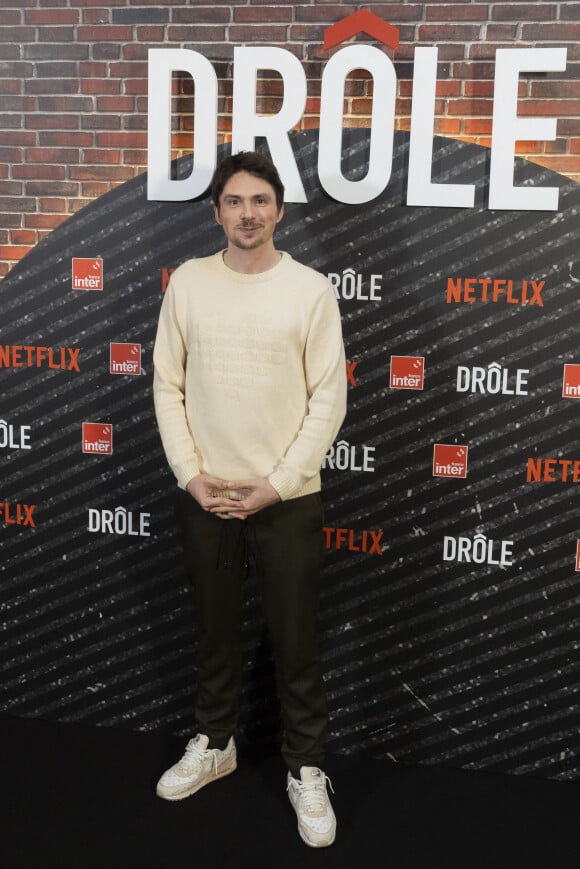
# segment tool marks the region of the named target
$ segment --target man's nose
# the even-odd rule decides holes
[[[241,214],[242,218],[246,220],[252,218],[253,214],[253,210],[252,203],[248,201],[241,203]]]

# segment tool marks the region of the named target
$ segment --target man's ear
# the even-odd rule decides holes
[[[222,225],[222,222],[220,216],[219,210],[219,206],[216,206],[214,202],[213,205],[214,211],[214,215],[216,222],[220,225]]]
[[[282,219],[284,215],[284,205],[282,205],[279,211],[276,223],[279,223]]]

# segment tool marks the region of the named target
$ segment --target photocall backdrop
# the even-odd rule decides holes
[[[578,393],[563,397],[564,365],[578,365],[578,185],[520,160],[519,182],[558,184],[561,204],[557,213],[488,212],[485,203],[486,148],[438,138],[434,162],[452,182],[477,184],[476,207],[471,211],[402,205],[408,134],[396,134],[392,181],[383,195],[365,206],[340,206],[319,191],[312,162],[316,132],[294,133],[293,143],[309,195],[308,205],[288,205],[277,244],[334,278],[343,316],[350,380],[348,417],[324,468],[327,562],[321,609],[322,642],[332,709],[331,750],[371,749],[379,757],[564,777],[577,775],[578,685],[577,447]],[[143,728],[167,727],[186,732],[192,723],[194,635],[172,515],[174,483],[164,460],[152,411],[152,346],[163,287],[171,269],[192,255],[204,256],[223,243],[208,200],[183,203],[148,202],[142,176],[107,195],[60,227],[5,278],[2,289],[3,493],[3,709],[16,714]],[[271,734],[277,718],[258,605],[251,582],[245,611],[246,671],[243,724],[251,734]],[[94,288],[73,289],[73,259],[103,262]],[[368,132],[350,130],[347,143],[353,167],[364,165]],[[394,355],[422,361],[392,386]],[[543,283],[537,303],[522,304],[524,289]],[[482,368],[481,389],[464,388]],[[437,443],[452,450],[433,461]],[[493,281],[483,302],[482,276]]]
[[[320,187],[316,170],[318,131],[309,129],[290,136],[309,203],[288,205],[276,242],[297,258],[329,275],[342,310],[350,402],[346,421],[323,466],[326,565],[321,607],[321,639],[332,713],[330,751],[369,751],[377,757],[565,779],[578,778],[580,533],[576,487],[580,479],[577,426],[580,392],[578,235],[580,194],[577,182],[517,158],[516,184],[559,187],[559,208],[552,212],[489,211],[489,150],[479,145],[435,137],[434,179],[477,186],[474,209],[406,206],[409,133],[395,132],[392,176],[384,193],[363,206],[337,204]],[[171,271],[187,258],[212,253],[224,242],[207,197],[187,202],[148,202],[143,174],[101,197],[57,228],[14,267],[2,283],[0,459],[2,463],[0,596],[3,648],[0,708],[10,714],[142,729],[166,728],[186,735],[193,724],[195,634],[173,517],[174,480],[166,466],[152,410],[152,349],[159,307]],[[241,728],[249,738],[271,739],[279,726],[273,679],[254,581],[248,579],[245,607],[245,675]],[[363,176],[369,151],[369,130],[346,130],[344,172]],[[188,176],[192,162],[181,158],[177,174]]]

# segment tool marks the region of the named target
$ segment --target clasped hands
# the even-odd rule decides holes
[[[223,519],[238,519],[242,520],[259,511],[280,501],[280,496],[266,478],[259,477],[240,481],[228,481],[205,474],[200,474],[190,480],[186,488],[203,509],[214,514]]]

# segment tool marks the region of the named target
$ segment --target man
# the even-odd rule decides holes
[[[323,545],[319,471],[324,455],[336,436],[345,414],[346,372],[338,306],[327,278],[274,248],[274,231],[283,214],[284,188],[274,165],[260,154],[245,152],[226,158],[213,174],[212,193],[215,217],[226,235],[227,247],[213,256],[186,261],[173,273],[161,310],[154,354],[154,393],[156,413],[165,453],[178,482],[177,509],[198,629],[197,737],[189,741],[183,758],[161,777],[156,792],[164,799],[180,799],[236,769],[235,731],[241,680],[240,630],[242,585],[249,557],[253,560],[274,657],[284,730],[282,753],[288,767],[287,789],[304,842],[317,848],[334,842],[336,822],[327,793],[323,765],[327,710],[316,640],[316,620]]]

